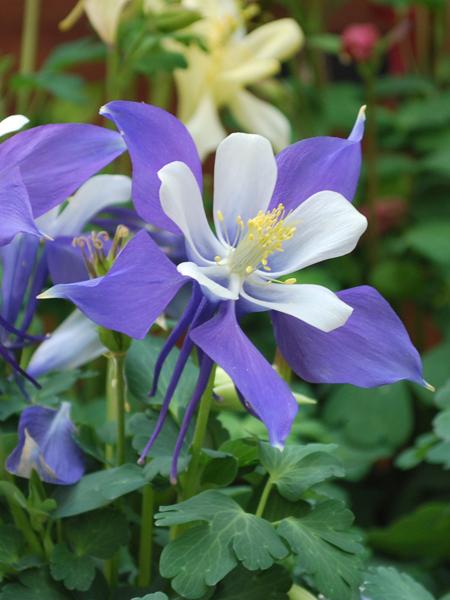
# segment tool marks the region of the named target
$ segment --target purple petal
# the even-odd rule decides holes
[[[223,368],[232,379],[248,405],[250,410],[260,418],[267,427],[271,444],[277,446],[283,446],[297,411],[297,404],[288,386],[279,376],[258,350],[253,345],[239,327],[235,314],[234,303],[229,302],[222,305],[218,313],[209,321],[191,331],[190,336],[196,345],[215,362]]]
[[[422,368],[420,357],[401,321],[385,299],[372,287],[362,286],[342,291],[337,294],[344,302],[355,309],[345,325],[329,333],[325,333],[294,318],[275,311],[272,315],[277,343],[282,353],[293,369],[299,376],[307,381],[317,383],[345,383],[363,387],[373,387],[407,379],[423,385]]]
[[[177,292],[188,280],[179,274],[175,266],[163,253],[145,231],[140,231],[126,246],[120,254],[108,274],[103,277],[76,283],[58,284],[40,296],[42,298],[64,298],[73,302],[86,316],[99,325],[111,330],[119,331],[135,338],[143,338],[154,322]]]
[[[16,134],[0,146],[0,163],[3,169],[19,167],[26,188],[28,192],[34,217],[38,217],[62,202],[69,196],[85,181],[125,151],[126,147],[120,135],[104,128],[86,124],[57,124],[41,126]]]
[[[84,474],[84,464],[83,455],[80,449],[73,440],[74,426],[70,418],[70,403],[63,402],[59,411],[40,406],[32,406],[27,408],[22,412],[19,423],[19,442],[7,460],[6,467],[8,471],[22,477],[29,478],[32,470],[36,470],[42,480],[49,483],[68,485],[76,483]]]
[[[34,223],[31,206],[27,191],[21,177],[19,169],[4,169],[0,174],[0,246],[8,244],[19,233],[27,233],[41,238],[41,233]]]
[[[79,247],[73,247],[73,238],[69,237],[58,237],[52,242],[46,243],[46,252],[49,271],[52,282],[56,284],[61,283],[69,283],[82,281],[88,278],[88,273],[83,260],[82,254]]]
[[[338,192],[351,201],[355,194],[361,167],[361,142],[364,125],[364,114],[361,109],[349,138],[345,139],[332,137],[318,137],[306,139],[289,146],[277,156],[278,170],[278,178],[270,208],[282,203],[287,211],[293,210],[306,199],[319,191],[328,190]]]
[[[161,183],[157,175],[158,171],[165,165],[174,161],[180,161],[186,164],[194,174],[201,189],[202,186],[202,171],[201,162],[194,142],[185,126],[175,117],[162,109],[142,103],[123,101],[115,101],[109,103],[101,109],[100,113],[114,122],[125,140],[131,157],[133,168],[133,199],[138,213],[143,219],[152,224],[175,233],[179,233],[178,229],[162,210],[159,198],[159,190]]]

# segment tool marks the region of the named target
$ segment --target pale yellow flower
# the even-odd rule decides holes
[[[73,24],[81,15],[84,11],[93,27],[104,42],[110,45],[114,45],[121,16],[125,5],[131,0],[80,0],[71,12],[60,24],[60,28],[64,30],[70,28]]]
[[[246,88],[273,76],[279,72],[282,61],[293,55],[302,46],[303,36],[301,29],[293,19],[285,18],[264,25],[247,34],[240,19],[232,13],[237,5],[233,0],[220,3],[215,0],[183,0],[186,7],[195,9],[201,7],[205,18],[193,26],[196,32],[203,36],[208,47],[207,52],[194,45],[182,50],[188,62],[188,68],[176,70],[175,75],[179,104],[178,116],[187,126],[195,140],[202,158],[215,149],[226,136],[219,114],[221,108],[228,107],[241,127],[250,132],[258,133],[270,139],[276,150],[280,150],[290,142],[290,126],[288,120],[278,109],[249,92]]]

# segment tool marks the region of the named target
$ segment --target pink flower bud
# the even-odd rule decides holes
[[[376,26],[370,23],[362,23],[358,24],[352,24],[345,28],[341,35],[343,52],[357,62],[366,62],[371,58],[374,48],[380,37],[380,34]]]

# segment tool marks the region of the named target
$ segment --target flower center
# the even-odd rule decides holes
[[[243,278],[260,268],[266,271],[271,271],[268,260],[273,253],[283,251],[283,243],[291,239],[297,228],[291,224],[286,224],[286,216],[284,205],[280,203],[277,207],[270,211],[266,212],[259,211],[257,215],[245,224],[239,215],[236,220],[238,227],[236,238],[231,244],[232,248],[228,256],[224,259],[220,256],[215,257],[217,264],[226,265],[231,272],[237,274]],[[219,221],[223,221],[223,215],[218,213]]]

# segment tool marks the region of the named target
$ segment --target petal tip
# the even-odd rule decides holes
[[[423,387],[424,387],[431,392],[436,392],[436,390],[435,386],[434,386],[425,380],[423,380]]]

